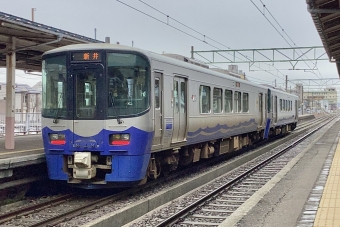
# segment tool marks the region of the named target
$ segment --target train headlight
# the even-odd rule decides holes
[[[66,144],[65,135],[66,134],[56,133],[52,133],[50,134],[49,135],[50,143],[54,145],[62,145]]]
[[[126,133],[124,134],[111,134],[109,138],[110,144],[111,145],[128,145],[130,142],[130,134],[126,134]]]

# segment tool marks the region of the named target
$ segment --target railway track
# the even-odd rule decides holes
[[[162,186],[159,186],[174,179],[183,177],[183,172],[181,172],[171,175],[169,179],[164,179],[158,182],[153,182],[138,189],[132,189],[104,197],[102,196],[93,196],[86,198],[86,196],[72,195],[67,195],[56,198],[44,204],[37,204],[37,206],[26,207],[6,214],[8,216],[0,216],[2,226],[58,226],[58,224],[63,223],[67,226],[78,225],[89,222],[95,218],[90,216],[101,216],[103,214],[95,215],[98,211],[103,212],[104,209],[108,212],[123,210],[127,204],[137,204],[139,200],[144,199],[150,195],[155,188],[161,190]],[[245,199],[240,198],[241,195],[236,194],[234,200],[231,198],[227,199],[234,201],[229,205],[230,212]],[[239,185],[236,189],[239,193],[251,186],[256,186],[260,187],[261,184],[256,182],[246,182],[246,185]],[[125,220],[125,222],[116,222],[122,225],[137,218],[135,214],[132,214],[130,220]],[[217,205],[222,207],[225,199],[219,199]],[[201,213],[197,217],[193,216],[194,220],[202,218],[205,215]],[[320,119],[313,124],[324,124],[320,121],[324,121],[327,119]],[[197,172],[200,172],[205,167],[197,166]],[[272,168],[270,171],[274,173],[277,170]],[[216,218],[220,218],[220,214],[216,213]],[[156,208],[156,204],[155,207],[150,206],[150,210]],[[131,203],[131,196],[139,198],[133,198]],[[312,127],[306,124],[305,127]],[[173,185],[177,183],[169,183]],[[252,190],[257,190],[256,187]],[[163,203],[167,202],[165,199]],[[214,208],[213,210],[218,210]]]
[[[226,176],[224,176],[213,182],[188,195],[181,201],[175,201],[171,204],[147,216],[144,220],[135,223],[130,226],[155,226],[159,227],[168,226],[218,226],[222,223],[226,226],[233,226],[237,223],[233,222],[232,216],[246,201],[256,193],[287,165],[299,152],[293,149],[297,145],[317,131],[326,124],[322,124],[308,133],[281,147],[283,148],[276,149],[241,167]]]

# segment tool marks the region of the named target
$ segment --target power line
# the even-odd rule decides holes
[[[202,33],[184,24],[164,13],[152,6],[148,4],[141,0],[138,0],[142,3],[153,9],[158,12],[167,17],[167,23],[153,16],[138,9],[123,2],[119,0],[116,0],[120,3],[143,14],[155,20],[171,27],[178,31],[182,32],[182,33],[187,35],[208,45],[216,49],[221,50],[223,50],[207,42],[205,39],[206,38],[223,46],[229,49],[231,49],[231,48],[211,38],[210,38]],[[201,35],[203,35],[203,40],[176,27],[169,24],[169,19],[171,19],[185,27]],[[285,80],[270,72],[261,68],[262,67],[254,66],[280,79],[281,80]],[[241,53],[238,53],[242,56],[248,60],[252,60],[246,56]],[[286,76],[274,66],[271,67],[274,67],[281,75]],[[227,57],[219,53],[218,53],[220,56],[228,60],[229,60]],[[296,84],[291,83],[294,85]]]
[[[292,42],[294,46],[296,46],[295,42],[292,39],[286,32],[283,28],[270,11],[263,2],[264,1],[260,0],[265,10],[267,10],[270,15],[278,25],[281,29],[291,41]],[[250,0],[253,4],[258,10],[266,19],[273,27],[286,42],[291,48],[292,46],[283,36],[273,24],[265,15],[266,14],[262,13],[258,6],[251,0]],[[319,78],[320,80],[320,77],[323,78],[321,74],[321,73],[318,68],[316,68],[318,71],[320,76]],[[313,69],[305,62],[304,63],[310,68],[308,69]],[[313,74],[315,74],[318,78],[318,75],[317,74],[313,72]],[[314,66],[315,68],[316,66],[316,64],[312,63]],[[311,60],[308,57],[306,58],[309,60]],[[302,54],[304,53],[300,50],[300,51]],[[294,52],[296,53],[295,49]]]

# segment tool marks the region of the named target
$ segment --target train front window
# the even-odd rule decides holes
[[[108,53],[107,56],[108,98],[108,112],[107,110],[108,117],[113,117],[133,115],[141,113],[149,108],[150,82],[150,66],[148,61],[143,57],[139,55],[128,53]]]
[[[57,118],[61,118],[66,117],[67,112],[66,111],[67,98],[66,85],[66,55],[59,55],[61,56],[47,57],[42,61],[42,81],[43,85],[42,96],[42,113],[43,117]]]

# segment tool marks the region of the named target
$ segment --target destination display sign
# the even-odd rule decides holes
[[[90,61],[101,61],[101,59],[102,57],[100,52],[96,51],[85,51],[83,52],[75,52],[71,54],[71,61],[75,62],[75,61],[79,62]]]

